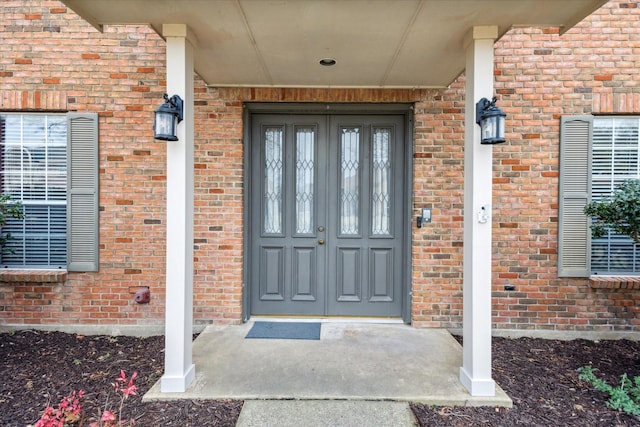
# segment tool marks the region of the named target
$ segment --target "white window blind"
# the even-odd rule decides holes
[[[626,180],[640,178],[640,118],[634,117],[598,117],[593,120],[593,129],[591,185],[591,201],[601,201],[609,199],[617,186]],[[640,273],[640,248],[627,236],[610,232],[601,238],[592,240],[591,247],[591,274],[633,274]]]
[[[9,219],[2,231],[10,233],[11,237],[3,251],[1,263],[3,267],[56,268],[66,267],[67,177],[67,120],[65,114],[0,114],[0,183],[1,191],[10,195],[13,200],[19,201],[23,204],[24,219]]]

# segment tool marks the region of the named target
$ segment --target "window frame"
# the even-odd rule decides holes
[[[3,119],[1,153],[2,186],[0,191],[10,194],[13,200],[21,204],[25,215],[23,219],[8,218],[4,229],[14,237],[9,241],[7,252],[3,251],[0,261],[3,268],[32,269],[57,269],[66,267],[66,216],[67,154],[66,115],[62,113],[7,112],[1,114]],[[56,132],[54,126],[65,126],[62,130]]]
[[[99,211],[98,198],[99,194],[98,123],[98,113],[82,113],[68,112],[63,114],[66,118],[66,243],[66,264],[45,266],[33,265],[18,266],[14,265],[5,266],[6,269],[24,270],[41,269],[53,270],[66,268],[67,271],[80,271],[85,272],[98,271],[99,265]],[[50,112],[0,112],[3,115],[13,114],[22,115],[58,115]]]

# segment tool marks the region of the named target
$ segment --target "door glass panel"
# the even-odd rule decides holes
[[[280,127],[273,127],[264,129],[264,222],[263,227],[264,233],[271,234],[282,234],[283,166],[283,129]]]
[[[359,210],[360,182],[359,178],[360,172],[360,128],[341,128],[340,163],[341,168],[340,179],[340,230],[341,234],[358,234],[359,230]]]
[[[315,129],[311,127],[296,128],[296,192],[295,196],[296,204],[296,233],[305,234],[311,233],[313,229],[314,193],[314,177]]]
[[[386,235],[390,234],[390,183],[391,166],[390,157],[390,138],[391,130],[388,128],[375,128],[373,132],[372,180],[372,234],[377,235]]]

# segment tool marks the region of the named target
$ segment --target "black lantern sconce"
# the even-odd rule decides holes
[[[177,124],[183,120],[183,100],[177,95],[172,96],[170,99],[165,92],[164,97],[165,102],[155,110],[154,129],[154,138],[159,140],[172,141],[177,141]]]
[[[497,98],[493,97],[491,101],[483,97],[476,105],[476,122],[481,128],[481,144],[496,144],[505,142],[505,120],[506,114],[499,108],[495,106]]]

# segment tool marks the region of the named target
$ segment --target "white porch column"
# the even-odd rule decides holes
[[[490,100],[493,95],[493,45],[498,36],[498,28],[494,26],[474,27],[468,40],[466,60],[464,197],[464,248],[463,293],[463,365],[460,369],[460,380],[472,396],[495,396],[495,383],[491,376],[491,312],[492,228],[491,208],[492,198],[492,145],[480,145],[480,128],[475,122],[475,104],[483,97]],[[486,213],[486,221],[480,217]]]
[[[165,372],[161,379],[161,392],[184,392],[195,377],[195,367],[192,361],[193,307],[193,258],[194,164],[194,84],[193,47],[186,24],[164,24],[163,35],[166,39],[167,85],[168,96],[178,95],[184,100],[184,119],[178,126],[178,141],[166,141],[167,151],[166,277],[165,330]]]

